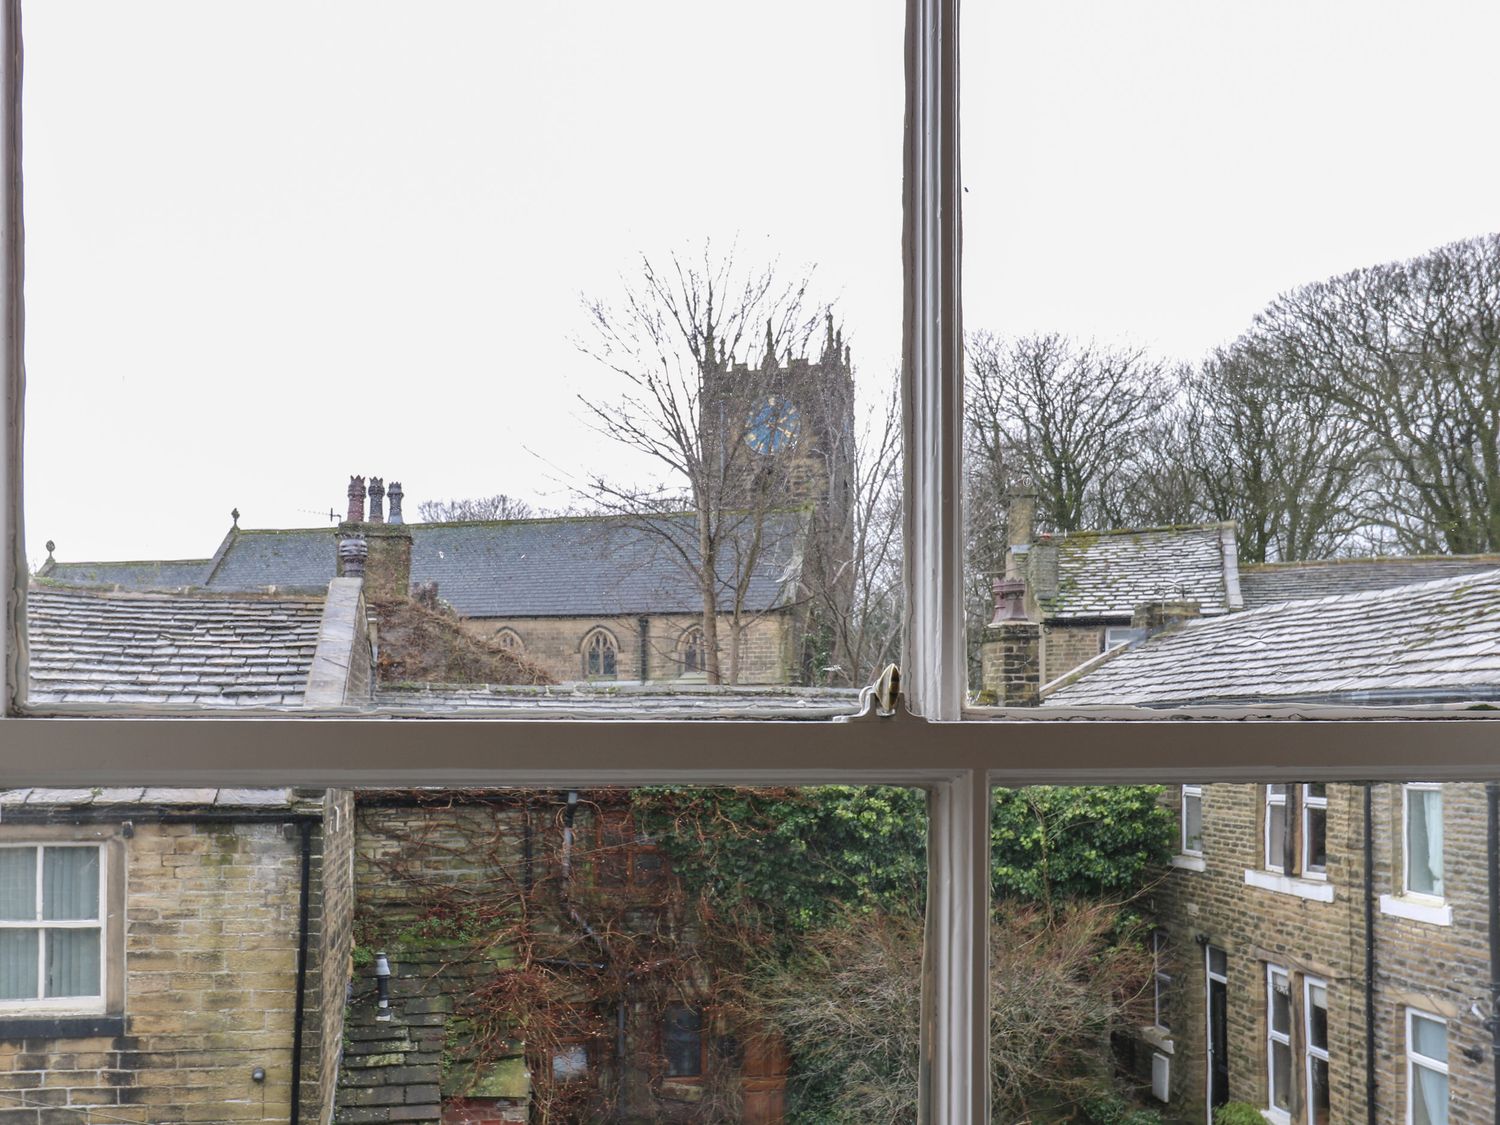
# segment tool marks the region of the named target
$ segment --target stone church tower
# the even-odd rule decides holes
[[[767,328],[764,357],[759,365],[731,362],[709,363],[703,389],[704,450],[720,449],[718,455],[731,468],[725,483],[727,507],[811,508],[812,526],[803,570],[809,634],[802,662],[805,680],[820,679],[830,654],[819,650],[819,612],[827,613],[830,598],[839,611],[847,610],[853,591],[852,567],[855,452],[854,386],[850,352],[829,313],[818,358],[778,356],[770,324]]]

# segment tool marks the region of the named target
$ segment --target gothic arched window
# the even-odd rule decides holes
[[[678,650],[678,658],[683,675],[705,673],[707,666],[707,658],[705,637],[701,627],[695,625],[685,630],[679,639]]]
[[[508,627],[502,627],[495,632],[495,640],[506,650],[518,655],[524,652],[525,647],[522,639],[516,631]]]
[[[585,636],[582,647],[583,667],[584,676],[589,679],[612,678],[617,677],[618,657],[618,645],[614,637],[604,628],[596,628]]]

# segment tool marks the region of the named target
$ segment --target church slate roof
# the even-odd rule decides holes
[[[437,582],[438,595],[466,617],[517,617],[602,616],[701,612],[702,604],[688,560],[697,558],[694,516],[659,517],[649,526],[634,518],[594,517],[417,524],[406,525],[413,538],[412,582]],[[335,573],[336,540],[332,528],[282,530],[233,530],[211,569],[196,583],[212,591],[275,590],[321,594]],[[744,608],[755,614],[782,606],[793,599],[811,520],[805,511],[774,512],[766,521],[761,555],[750,577]],[[79,584],[98,581],[135,589],[162,588],[148,567],[170,564],[128,564],[135,570],[107,569],[115,564],[53,564],[40,573],[49,580]],[[732,608],[730,585],[735,571],[731,550],[720,569],[721,608]]]
[[[1500,568],[1397,588],[1293,601],[1187,625],[1121,649],[1086,674],[1049,694],[1044,706],[1168,706],[1280,702],[1381,703],[1500,699]]]
[[[1045,618],[1056,621],[1129,620],[1137,604],[1166,598],[1198,601],[1204,616],[1213,616],[1242,608],[1235,551],[1234,524],[1213,524],[1065,534],[1054,539],[1057,556],[1056,592],[1048,595],[1039,588],[1037,599]],[[1046,544],[1033,544],[1032,552]]]
[[[212,559],[117,562],[81,562],[59,563],[50,559],[39,572],[39,576],[74,585],[119,586],[126,589],[169,589],[202,586],[212,566]]]
[[[1252,609],[1287,601],[1392,588],[1466,574],[1477,574],[1500,567],[1500,555],[1385,557],[1285,563],[1240,564],[1240,583],[1246,609]]]
[[[304,598],[128,593],[72,589],[33,583],[28,595],[29,703],[70,703],[281,707],[300,706],[319,636],[324,598]]]

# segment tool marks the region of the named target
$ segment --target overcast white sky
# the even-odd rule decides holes
[[[244,526],[318,526],[353,472],[403,480],[411,513],[420,499],[502,491],[558,507],[590,469],[642,472],[582,425],[575,396],[614,397],[615,384],[569,342],[584,329],[580,293],[610,295],[637,255],[736,238],[743,260],[817,266],[818,298],[837,300],[863,386],[874,394],[899,362],[902,5],[894,0],[706,0],[394,3],[365,0],[30,0],[26,5],[27,541],[34,564],[55,538],[60,559],[203,557],[216,547],[237,505]],[[1012,333],[1055,329],[1191,359],[1236,334],[1278,290],[1500,227],[1492,48],[1500,39],[1500,3],[1054,1],[968,4],[963,18],[966,324]]]

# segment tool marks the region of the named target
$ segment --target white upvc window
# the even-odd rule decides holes
[[[97,844],[26,844],[0,844],[0,1015],[103,1013],[106,993],[105,892],[106,849]]]
[[[1328,987],[1327,982],[1307,976],[1304,980],[1304,1031],[1303,1038],[1305,1054],[1304,1083],[1307,1125],[1330,1125],[1330,1107],[1328,1015]]]
[[[1403,890],[1406,895],[1439,903],[1445,898],[1443,872],[1443,826],[1441,785],[1434,783],[1412,783],[1402,786],[1402,854]]]
[[[1270,784],[1265,787],[1264,832],[1264,852],[1263,861],[1265,870],[1283,874],[1291,874],[1284,869],[1287,845],[1287,835],[1290,830],[1287,817],[1287,784]]]
[[[1104,634],[1104,652],[1128,644],[1137,635],[1135,630],[1129,626],[1106,626]]]
[[[1448,1118],[1448,1054],[1446,1021],[1438,1016],[1408,1008],[1406,1016],[1406,1073],[1407,1095],[1405,1125],[1446,1125]]]
[[[1325,878],[1327,865],[1328,796],[1326,783],[1307,783],[1302,785],[1301,834],[1301,875],[1310,878]]]
[[[1292,1026],[1292,1007],[1289,974],[1286,969],[1268,964],[1266,968],[1266,1009],[1267,1117],[1278,1122],[1289,1122],[1293,1101],[1293,1074],[1291,1038]]]
[[[1182,855],[1202,857],[1203,853],[1203,786],[1185,784],[1181,787],[1180,810],[1180,847]]]
[[[1166,930],[1154,929],[1151,933],[1151,949],[1153,960],[1153,1026],[1162,1031],[1167,1032],[1171,1031],[1171,1016],[1170,1005],[1172,977],[1166,970],[1166,960],[1168,940]]]

